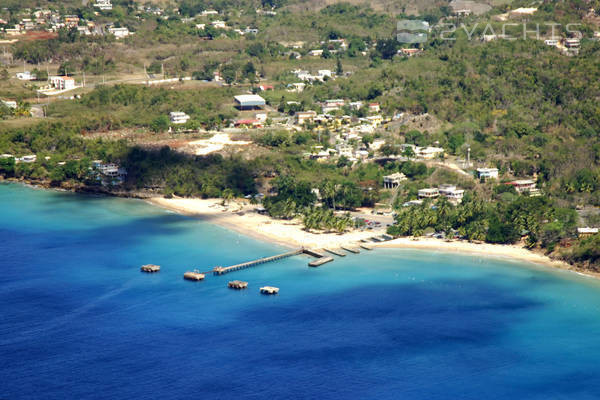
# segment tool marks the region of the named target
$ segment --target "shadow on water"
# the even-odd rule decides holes
[[[234,324],[215,328],[185,328],[177,330],[178,340],[190,342],[203,337],[203,357],[220,361],[220,365],[211,367],[210,379],[199,378],[208,395],[218,396],[219,392],[231,379],[231,372],[235,370],[236,384],[233,391],[240,394],[259,391],[266,395],[296,396],[307,398],[320,394],[316,388],[327,387],[327,393],[321,393],[319,398],[338,398],[352,394],[352,398],[374,398],[378,394],[389,399],[389,388],[398,386],[400,393],[419,388],[431,395],[442,395],[453,378],[462,379],[474,371],[487,371],[491,380],[494,373],[520,362],[521,354],[498,346],[512,326],[543,305],[524,296],[501,289],[486,281],[477,279],[470,281],[437,281],[431,285],[408,284],[368,286],[341,292],[303,298],[298,301],[283,304],[277,303],[237,313]],[[368,387],[362,387],[356,382],[364,382]]]
[[[158,235],[171,235],[180,234],[193,228],[193,226],[184,223],[186,218],[175,214],[166,213],[152,216],[140,217],[132,219],[125,223],[119,223],[100,226],[94,224],[89,228],[67,227],[61,231],[54,227],[46,231],[30,231],[27,225],[21,226],[19,231],[0,229],[0,237],[9,240],[18,241],[25,240],[39,243],[48,242],[59,245],[61,237],[68,242],[68,246],[79,243],[101,243],[105,245],[111,245],[117,241],[122,244],[130,245],[140,241],[147,237]],[[50,231],[53,236],[48,240]]]

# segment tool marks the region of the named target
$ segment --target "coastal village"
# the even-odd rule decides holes
[[[165,187],[164,178],[153,177],[141,185],[139,168],[130,159],[109,153],[67,156],[45,148],[35,153],[22,146],[14,146],[0,158],[11,171],[56,171],[36,173],[45,184],[157,199],[164,195],[165,204],[182,202],[191,197],[219,197],[232,206],[220,208],[220,213],[261,218],[260,226],[294,224],[293,234],[316,245],[318,236],[338,236],[359,241],[370,234],[482,242],[490,239],[490,221],[469,226],[440,222],[450,209],[461,213],[477,200],[534,204],[557,194],[556,184],[547,182],[545,169],[533,166],[545,151],[524,156],[509,148],[504,154],[488,151],[489,146],[506,140],[508,134],[519,138],[535,137],[534,143],[548,141],[536,128],[512,127],[504,119],[509,111],[498,106],[490,111],[484,128],[473,129],[468,122],[458,122],[426,106],[424,100],[407,100],[400,94],[423,83],[391,85],[388,81],[408,82],[411,73],[394,79],[395,69],[426,63],[432,57],[438,62],[446,57],[432,45],[362,37],[336,31],[317,37],[278,37],[260,42],[273,23],[286,15],[274,6],[242,10],[174,7],[140,3],[126,6],[110,0],[98,0],[77,10],[54,7],[0,11],[0,43],[4,48],[1,60],[13,92],[28,91],[28,96],[0,96],[0,110],[7,120],[26,125],[77,115],[101,104],[102,120],[78,128],[78,140],[122,143],[151,152],[164,148],[190,160],[230,158],[257,160],[263,157],[283,157],[292,165],[304,165],[288,177],[299,182],[283,182],[287,171],[276,164],[253,174],[253,185],[239,189],[203,183],[191,192],[178,183]],[[118,57],[111,54],[112,71],[106,74],[107,63],[90,70],[91,58],[82,63],[50,56],[37,60],[31,44],[47,41],[70,44],[83,42],[108,49],[134,49],[146,36],[158,34],[163,29],[169,33],[156,40],[168,42],[168,36],[190,35],[198,54],[226,53],[234,42],[244,50],[189,68],[189,56],[180,58],[172,49],[163,56],[153,49],[143,60],[118,69],[114,64]],[[488,4],[454,0],[436,24],[425,21],[396,27],[399,39],[416,27],[422,37],[439,35],[439,23],[476,22],[493,8]],[[526,22],[545,12],[543,7],[506,7],[491,14],[483,31],[478,31],[473,46],[491,50],[510,37],[497,32],[502,23]],[[575,241],[596,235],[599,226],[597,206],[566,204],[573,216],[552,245],[568,249]],[[556,48],[562,58],[580,57],[582,46],[599,41],[600,30],[592,30],[588,39],[538,30],[532,39],[541,46]],[[495,242],[511,242],[534,247],[539,241],[539,224],[551,223],[548,216],[539,216],[535,222],[520,220],[508,222]],[[152,112],[137,110],[135,117],[144,122],[128,123],[118,108],[127,109],[129,101],[145,102]],[[366,70],[378,68],[388,62],[391,68],[379,71],[381,78],[369,76],[368,90],[359,91]],[[594,193],[589,183],[580,183],[568,193]],[[325,172],[300,178],[302,167]],[[323,12],[347,12],[346,5]],[[589,9],[585,17],[593,21],[595,10]],[[109,99],[111,91],[123,91]]]

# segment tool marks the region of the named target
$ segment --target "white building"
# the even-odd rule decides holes
[[[109,27],[108,30],[109,33],[115,36],[116,39],[121,39],[127,37],[131,34],[127,27],[122,27],[119,28],[115,27]]]
[[[96,178],[105,186],[109,184],[122,184],[124,180],[127,175],[127,171],[116,164],[112,163],[105,164],[100,160],[95,160],[93,163],[94,168],[99,172],[99,176]]]
[[[345,102],[343,99],[334,99],[332,100],[327,100],[323,103],[322,108],[324,113],[327,113],[331,111],[335,111],[340,109],[340,108],[344,106]]]
[[[436,157],[444,154],[444,150],[443,148],[435,147],[429,147],[421,148],[417,147],[416,150],[416,155],[424,159],[432,159]]]
[[[418,195],[419,199],[431,198],[435,198],[439,197],[440,194],[438,188],[426,188],[422,189],[418,189]]]
[[[461,203],[464,195],[464,189],[459,189],[454,185],[441,185],[439,189],[439,194],[447,198],[451,202],[455,204]]]
[[[354,101],[349,103],[350,108],[355,109],[353,110],[358,110],[362,108],[364,104],[362,101]]]
[[[512,185],[519,194],[527,192],[532,196],[536,196],[540,194],[535,182],[536,181],[530,180],[515,180],[517,181],[508,182],[507,185]]]
[[[215,20],[217,21],[212,21],[211,24],[214,27],[220,29],[226,29],[226,27],[227,27],[225,22],[220,20]]]
[[[389,175],[383,177],[383,184],[386,189],[398,187],[400,184],[400,182],[407,180],[407,178],[403,173],[400,172]]]
[[[570,48],[579,48],[580,44],[580,39],[576,38],[568,38],[570,39],[565,39],[565,47]]]
[[[310,50],[308,53],[309,56],[320,57],[323,55],[323,50],[321,49],[317,49],[313,50]]]
[[[5,106],[12,109],[16,109],[17,107],[17,102],[12,100],[0,100],[1,103]]]
[[[93,6],[100,9],[101,10],[112,10],[112,7],[111,0],[96,0],[96,2]]]
[[[317,115],[315,111],[303,111],[301,112],[297,112],[296,115],[298,125],[302,125],[306,123],[307,122],[312,122],[316,116]]]
[[[37,156],[35,155],[28,155],[18,158],[15,159],[16,162],[31,163],[32,163],[36,162],[37,158]]]
[[[372,112],[376,113],[380,112],[380,104],[378,103],[370,103],[368,107],[369,112]]]
[[[583,227],[579,228],[577,228],[577,231],[578,237],[585,237],[595,235],[599,233],[599,228]]]
[[[336,151],[340,157],[344,156],[348,158],[353,158],[353,149],[350,145],[342,143],[343,144],[340,144],[336,145]]]
[[[34,80],[36,79],[36,75],[35,74],[31,74],[30,71],[25,71],[22,73],[17,73],[16,76],[19,80]]]
[[[385,146],[385,139],[375,139],[369,146],[370,149],[376,151],[377,151],[382,148],[384,144]]]
[[[70,90],[75,88],[75,82],[73,78],[68,76],[51,76],[50,79],[51,86],[52,86],[57,90]]]
[[[183,112],[175,111],[176,112],[171,112],[170,111],[169,116],[171,123],[176,124],[183,124],[187,123],[190,118],[190,116]]]
[[[477,171],[479,178],[486,178],[497,179],[499,175],[499,172],[497,168],[478,168]]]

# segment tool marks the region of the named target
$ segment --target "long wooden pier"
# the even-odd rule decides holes
[[[298,255],[306,251],[304,248],[298,249],[274,256],[266,257],[255,260],[234,265],[228,267],[224,267],[218,266],[213,269],[213,275],[221,275],[226,274],[230,272],[248,268],[261,264],[267,263],[279,260],[293,256]]]

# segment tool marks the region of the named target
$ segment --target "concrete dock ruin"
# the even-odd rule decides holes
[[[140,270],[143,272],[150,273],[155,273],[160,271],[160,266],[152,264],[149,264],[141,266]]]

